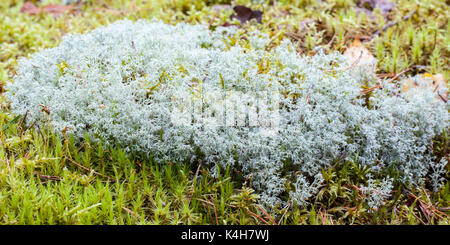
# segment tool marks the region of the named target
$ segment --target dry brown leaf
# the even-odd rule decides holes
[[[52,14],[55,16],[59,16],[59,15],[63,14],[72,10],[74,6],[72,5],[65,5],[51,4],[42,8],[43,12],[47,13]]]
[[[357,37],[353,42],[346,50],[343,55],[348,58],[350,62],[351,66],[367,66],[371,71],[375,72],[377,60],[370,52],[361,42]]]
[[[23,4],[23,5],[20,11],[20,12],[25,13],[32,15],[43,13],[51,14],[55,16],[56,17],[60,15],[70,11],[74,9],[74,5],[66,5],[50,4],[46,6],[42,7],[37,7],[32,3],[28,1]]]
[[[233,7],[233,9],[236,14],[231,15],[230,18],[233,19],[235,18],[238,19],[241,24],[244,24],[252,19],[257,19],[255,20],[259,23],[262,23],[262,18],[263,12],[258,10],[253,10],[247,7],[241,5],[237,5]]]
[[[434,75],[427,73],[423,74],[419,74],[425,81],[428,81],[422,86],[427,87],[432,87],[435,92],[436,92],[436,96],[437,100],[441,100],[445,102],[447,102],[448,98],[448,90],[446,89],[444,93],[440,93],[441,88],[448,88],[447,87],[447,83],[444,76],[442,74],[438,74]],[[415,88],[420,88],[420,86],[417,82],[410,78],[401,81],[400,83],[402,87],[402,92],[405,93],[409,91],[410,89]]]
[[[41,11],[40,8],[36,7],[33,3],[26,1],[28,2],[25,2],[20,10],[21,13],[27,13],[31,15],[36,14],[37,14]]]

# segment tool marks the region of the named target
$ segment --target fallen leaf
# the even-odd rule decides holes
[[[58,16],[65,13],[66,12],[70,11],[73,9],[73,5],[63,5],[51,4],[42,8],[43,12],[47,13],[52,14],[55,16]]]
[[[432,87],[434,92],[436,92],[436,98],[437,100],[441,100],[445,102],[447,102],[448,98],[448,94],[447,83],[445,80],[444,76],[442,74],[438,74],[434,75],[427,73],[423,74],[416,75],[418,76],[424,80],[425,80],[425,84],[420,85],[415,78],[408,78],[401,81],[400,82],[402,88],[402,92],[405,93],[412,89],[413,88],[423,88]]]
[[[55,17],[60,16],[60,15],[70,11],[74,8],[74,5],[66,5],[50,4],[46,6],[42,7],[37,7],[32,3],[28,1],[23,4],[23,5],[20,11],[20,12],[25,13],[32,15],[40,14],[41,13],[45,13],[54,15]]]
[[[371,71],[375,72],[377,60],[370,52],[361,42],[357,37],[353,42],[346,50],[343,55],[348,58],[350,62],[351,66],[367,66]]]
[[[230,18],[232,19],[235,18],[239,20],[241,24],[243,24],[252,19],[256,19],[258,23],[262,23],[262,16],[263,12],[258,10],[253,10],[244,6],[240,5],[237,5],[233,7],[234,12],[238,15],[233,14]]]
[[[33,15],[33,14],[37,14],[41,11],[40,8],[36,7],[33,3],[26,1],[28,2],[25,2],[20,10],[21,13],[27,13]]]

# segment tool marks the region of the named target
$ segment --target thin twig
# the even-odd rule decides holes
[[[287,32],[284,34],[300,42],[301,41],[301,37],[298,35],[294,33]]]
[[[29,130],[30,128],[34,127],[34,126],[37,122],[37,120],[35,120],[30,126],[25,129],[25,131]]]
[[[229,204],[227,204],[225,205],[233,208],[237,208],[237,206]]]
[[[209,201],[202,199],[196,198],[196,200],[203,202],[210,205],[215,205]]]
[[[200,160],[200,162],[197,169],[195,174],[194,177],[192,185],[193,192],[190,196],[188,200],[189,205],[190,203],[192,198],[195,192],[195,185],[200,169],[203,163],[204,162]]]
[[[338,35],[334,34],[330,41],[324,46],[328,47],[331,47],[331,45],[336,38],[336,36]]]
[[[400,21],[394,21],[396,22],[391,22],[387,24],[380,30],[379,30],[372,34],[370,38],[364,41],[365,42],[371,41],[374,37],[380,34],[380,33],[385,31],[389,28],[398,24]],[[409,19],[416,13],[417,9],[413,11],[408,15],[404,17],[403,17],[401,21],[406,21],[407,20]]]
[[[217,210],[213,200],[213,198],[211,195],[211,200],[213,207],[215,215],[216,225],[220,225],[218,223],[218,219]]]
[[[420,65],[417,65],[410,67],[404,70],[399,73],[398,73],[393,77],[387,81],[384,85],[390,83],[396,79],[400,76],[414,68],[421,67]],[[362,90],[361,91],[360,93],[365,94],[374,91],[376,89],[382,88],[383,85],[380,84],[373,87]]]
[[[329,70],[322,70],[325,72],[341,71],[345,71],[352,68],[368,66],[371,64],[356,64],[361,57],[361,54],[358,59],[349,66],[341,68]]]
[[[8,170],[8,172],[11,170],[9,160],[7,156],[6,159],[6,163]]]
[[[217,211],[214,203],[209,201],[197,198],[195,199],[199,201],[200,201],[212,206],[215,214],[216,224],[217,226],[218,224],[218,220]]]
[[[431,212],[436,215],[440,218],[444,218],[441,215],[447,216],[448,216],[448,215],[442,212],[437,209],[431,204],[427,204],[425,203],[419,198],[412,193],[408,191],[409,195],[410,196],[414,198],[418,201],[420,205],[423,205],[427,208],[431,208]],[[438,214],[442,214],[440,215]]]
[[[203,163],[204,162],[200,160],[200,162],[196,171],[195,175],[194,176],[194,180],[196,180],[198,176],[199,171]]]
[[[62,179],[62,177],[58,176],[51,176],[39,174],[38,172],[35,172],[36,176],[37,175],[42,179],[56,181],[58,181]]]
[[[427,224],[414,213],[414,210],[411,211],[410,209],[411,214],[417,219],[424,225],[425,225]]]
[[[266,217],[275,225],[277,224],[272,218],[266,211],[266,210],[259,205],[256,206],[266,215]]]
[[[269,223],[265,220],[256,214],[251,211],[247,208],[246,209],[247,211],[255,217],[259,219],[265,223],[265,224],[270,225],[270,223]]]
[[[305,100],[305,104],[308,104],[310,96],[310,93],[308,93]]]
[[[91,172],[102,177],[104,177],[110,180],[114,180],[115,179],[108,176],[102,174],[93,170],[82,165],[76,162],[70,158],[65,158],[67,159],[73,164],[78,167],[83,169],[89,172]]]
[[[280,225],[282,220],[287,212],[291,204],[291,202],[290,202],[286,205],[285,210],[278,223],[278,225]]]
[[[438,95],[442,101],[444,101],[446,104],[448,100],[446,99],[448,98],[443,97],[439,92]]]
[[[44,144],[43,145],[43,152],[46,152],[46,149],[47,141],[43,134],[39,125],[40,124],[35,125],[37,126],[38,132],[41,136]]]
[[[139,219],[141,219],[141,216],[140,216],[131,210],[125,207],[122,207],[122,209],[134,216]]]
[[[320,218],[321,216],[322,225],[326,225],[326,214],[323,214],[320,208],[319,212]]]
[[[27,110],[20,123],[20,127],[22,131],[21,134],[22,136],[25,131],[23,130],[23,126],[26,122],[26,119],[29,112],[29,110]]]

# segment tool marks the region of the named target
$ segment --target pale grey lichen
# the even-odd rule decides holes
[[[431,152],[432,138],[448,128],[448,116],[447,103],[436,102],[432,89],[423,89],[411,94],[402,94],[394,84],[388,84],[373,92],[368,106],[361,92],[361,85],[371,77],[369,85],[384,82],[375,79],[374,74],[364,74],[357,68],[348,68],[349,64],[342,55],[335,53],[327,55],[320,51],[314,57],[303,57],[295,52],[295,45],[286,40],[277,48],[267,49],[270,38],[257,32],[250,33],[243,39],[236,35],[237,29],[220,27],[211,32],[206,25],[179,24],[174,26],[158,22],[132,21],[120,21],[85,34],[66,35],[58,47],[41,51],[30,58],[21,60],[15,82],[8,85],[6,94],[14,113],[22,114],[28,111],[35,118],[47,119],[43,106],[50,110],[49,121],[57,132],[69,127],[69,132],[80,138],[87,132],[94,140],[102,139],[106,145],[120,144],[127,152],[143,153],[162,164],[169,162],[191,162],[202,160],[205,164],[231,166],[252,177],[252,184],[260,193],[264,203],[270,207],[284,200],[279,199],[287,189],[295,189],[289,196],[301,205],[316,192],[321,169],[329,167],[335,161],[353,160],[356,155],[360,164],[371,167],[376,173],[385,168],[393,167],[402,173],[401,180],[407,183],[419,184],[436,164]]]
[[[360,191],[366,196],[365,199],[367,203],[372,210],[372,211],[376,210],[380,207],[385,204],[385,202],[391,195],[392,190],[393,186],[393,178],[386,177],[379,183],[375,180],[371,174],[368,174],[368,186],[361,186]]]
[[[308,204],[307,202],[314,194],[318,192],[320,187],[324,180],[321,174],[316,174],[318,175],[314,176],[314,179],[311,184],[303,175],[299,175],[297,176],[297,180],[294,184],[295,191],[291,192],[290,195],[290,200],[294,202],[296,202],[296,204],[300,206],[304,206]]]
[[[442,185],[445,180],[444,175],[445,177],[446,170],[446,166],[448,163],[446,159],[444,158],[442,158],[438,163],[431,165],[431,173],[430,175],[433,192],[438,192],[442,186]]]

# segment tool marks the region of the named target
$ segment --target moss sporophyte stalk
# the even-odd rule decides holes
[[[404,94],[396,84],[384,83],[369,69],[354,67],[339,53],[325,54],[321,49],[312,57],[302,56],[295,52],[296,44],[284,39],[279,46],[269,48],[271,39],[261,32],[253,31],[240,38],[235,27],[217,27],[213,32],[205,25],[191,25],[183,23],[172,25],[156,22],[123,20],[84,34],[72,34],[65,36],[59,46],[36,53],[28,59],[21,59],[14,82],[7,85],[6,96],[14,113],[21,115],[28,113],[30,118],[38,119],[37,125],[49,123],[58,132],[70,133],[78,140],[88,135],[94,142],[102,142],[106,146],[120,145],[127,152],[145,155],[160,164],[201,162],[206,165],[228,167],[240,171],[250,180],[267,207],[292,201],[304,206],[317,192],[324,181],[323,171],[337,161],[354,161],[368,168],[371,174],[385,173],[389,169],[398,169],[400,182],[418,185],[431,175],[434,186],[440,187],[443,166],[447,163],[445,158],[438,159],[432,153],[432,139],[449,129],[448,104],[436,100],[432,89],[413,89]],[[392,179],[387,175],[382,182],[369,181],[369,185],[360,189],[370,197],[369,205],[377,208],[390,194]],[[361,95],[362,85],[370,86],[384,84],[369,95]],[[212,167],[212,177],[217,174],[218,168]],[[426,82],[422,78],[417,78],[417,83]]]

